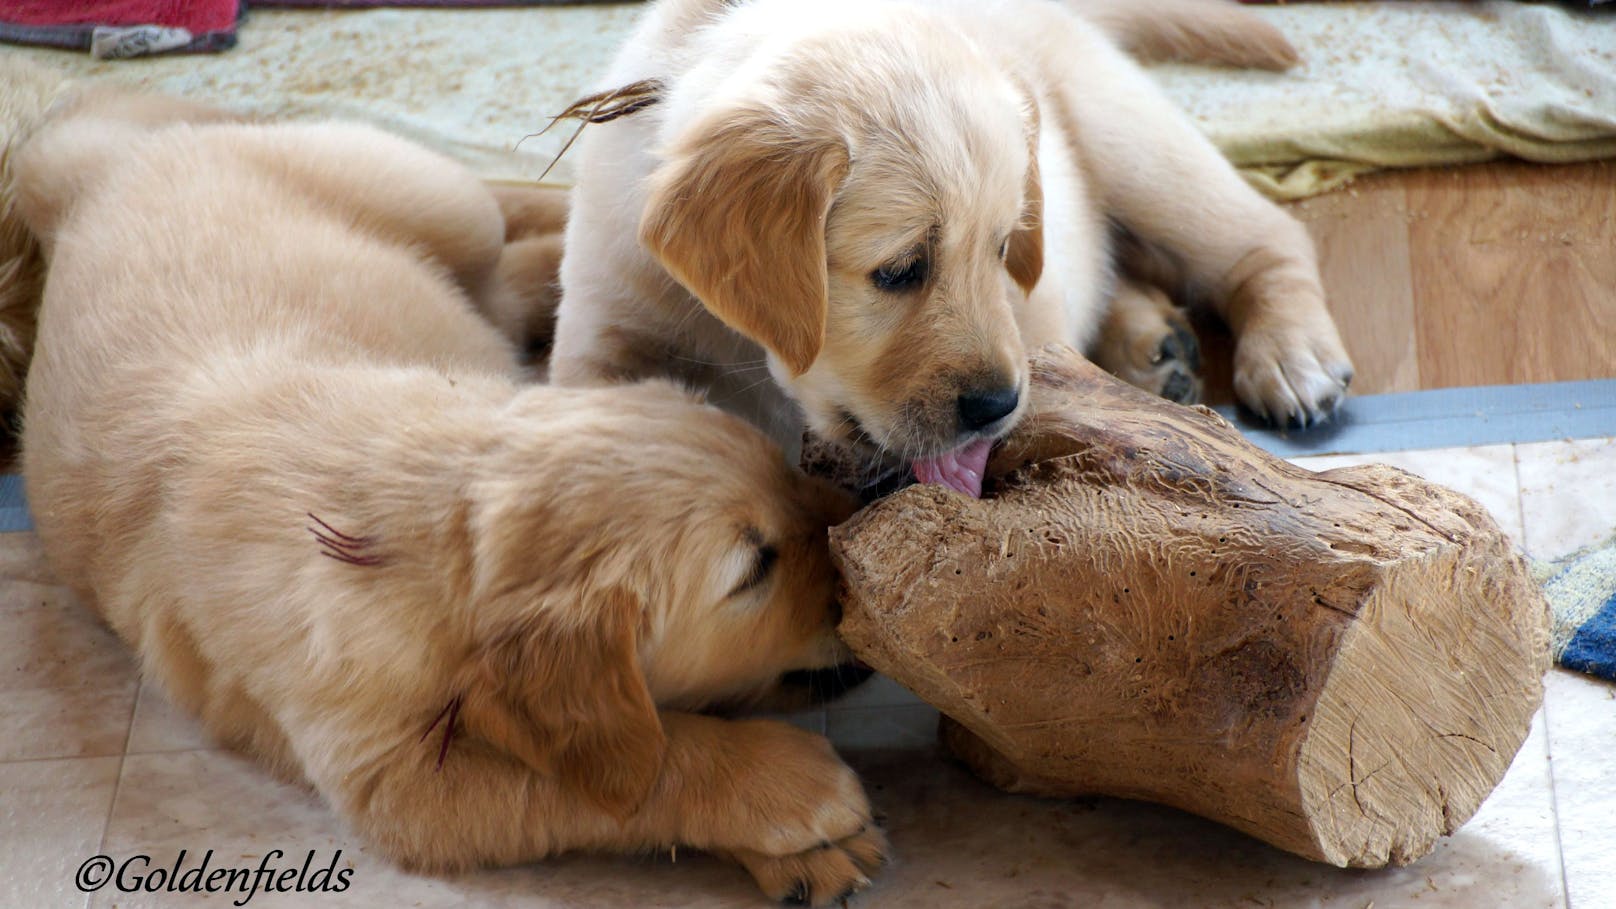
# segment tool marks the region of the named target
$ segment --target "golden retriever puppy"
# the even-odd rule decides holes
[[[460,166],[384,133],[355,125],[235,125],[176,102],[93,94],[68,109],[19,151],[18,209],[41,238],[49,268],[24,413],[23,476],[51,566],[138,652],[144,669],[219,739],[314,787],[355,831],[406,866],[436,871],[525,862],[567,850],[649,850],[684,845],[733,857],[773,896],[825,902],[864,885],[885,850],[860,783],[823,738],[772,720],[723,720],[693,710],[766,696],[786,673],[844,662],[825,529],[851,511],[843,495],[796,472],[758,431],[666,384],[577,391],[521,384],[512,347],[474,312],[502,253],[504,223],[494,197]]]
[[[660,0],[610,68],[606,84],[654,91],[660,103],[584,133],[561,276],[563,288],[552,367],[554,381],[576,385],[671,374],[715,390],[713,397],[788,439],[803,428],[909,464],[918,478],[977,494],[987,449],[1023,414],[1027,348],[1055,341],[1091,348],[1117,285],[1111,242],[1119,236],[1171,284],[1201,295],[1237,333],[1235,388],[1245,405],[1279,423],[1324,419],[1344,394],[1353,371],[1325,305],[1311,241],[1301,225],[1254,191],[1109,36],[1147,54],[1283,68],[1296,58],[1282,36],[1233,4],[1215,0],[1050,2],[1046,0]],[[1128,351],[1142,343],[1147,363],[1173,351],[1170,319],[1121,319],[1108,341]],[[1158,370],[1137,380],[1165,384],[1175,370]],[[1153,296],[1135,292],[1121,305],[1150,306]]]

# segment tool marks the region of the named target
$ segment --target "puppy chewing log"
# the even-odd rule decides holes
[[[1101,794],[1159,802],[1203,815],[1310,859],[1359,868],[1412,862],[1469,819],[1507,770],[1541,701],[1548,660],[1546,604],[1513,546],[1481,507],[1467,497],[1383,465],[1310,473],[1258,451],[1212,411],[1171,404],[1116,381],[1067,349],[1043,351],[1033,362],[1033,413],[993,458],[989,496],[979,501],[932,486],[914,486],[876,503],[833,532],[833,548],[845,582],[842,634],[860,657],[943,710],[945,743],[981,776],[1006,790],[1048,795]]]

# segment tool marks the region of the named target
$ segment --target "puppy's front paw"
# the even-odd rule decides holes
[[[789,905],[818,906],[837,903],[870,886],[872,875],[887,862],[888,845],[883,833],[873,825],[867,825],[853,835],[833,842],[825,842],[803,852],[777,857],[749,851],[736,851],[733,857],[746,868],[769,897]]]
[[[1333,326],[1318,330],[1295,327],[1258,328],[1250,325],[1239,337],[1234,358],[1234,389],[1242,404],[1274,425],[1307,427],[1328,420],[1345,397],[1355,372]]]
[[[825,737],[777,721],[758,719],[725,722],[726,737],[720,746],[727,756],[721,784],[699,801],[685,805],[681,813],[686,827],[681,840],[695,846],[731,852],[744,851],[775,857],[788,856],[851,837],[867,827],[873,814],[858,775],[843,762]]]

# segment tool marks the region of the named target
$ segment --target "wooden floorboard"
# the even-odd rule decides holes
[[[1327,290],[1327,298],[1357,368],[1356,389],[1360,394],[1414,390],[1422,387],[1405,184],[1405,180],[1378,178],[1295,206],[1293,211],[1308,225],[1318,247],[1321,273]]]
[[[1289,206],[1314,234],[1330,305],[1358,370],[1353,391],[1363,394],[1465,386],[1553,382],[1616,377],[1616,164],[1608,162],[1561,166],[1500,162],[1482,165],[1389,172],[1365,177],[1345,189]],[[1214,362],[1207,369],[1209,399],[1216,404],[1229,400],[1226,364]],[[1210,359],[1227,357],[1228,342],[1214,329],[1204,331]]]
[[[1605,163],[1573,168],[1550,168],[1505,163],[1447,174],[1425,171],[1408,176],[1408,203],[1417,215],[1408,228],[1417,311],[1418,347],[1432,387],[1573,380],[1612,376],[1616,359],[1616,169]]]

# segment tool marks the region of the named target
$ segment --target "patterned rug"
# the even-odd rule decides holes
[[[1606,541],[1553,563],[1540,563],[1536,568],[1551,606],[1553,619],[1552,644],[1556,662],[1566,668],[1616,681],[1616,536]]]

